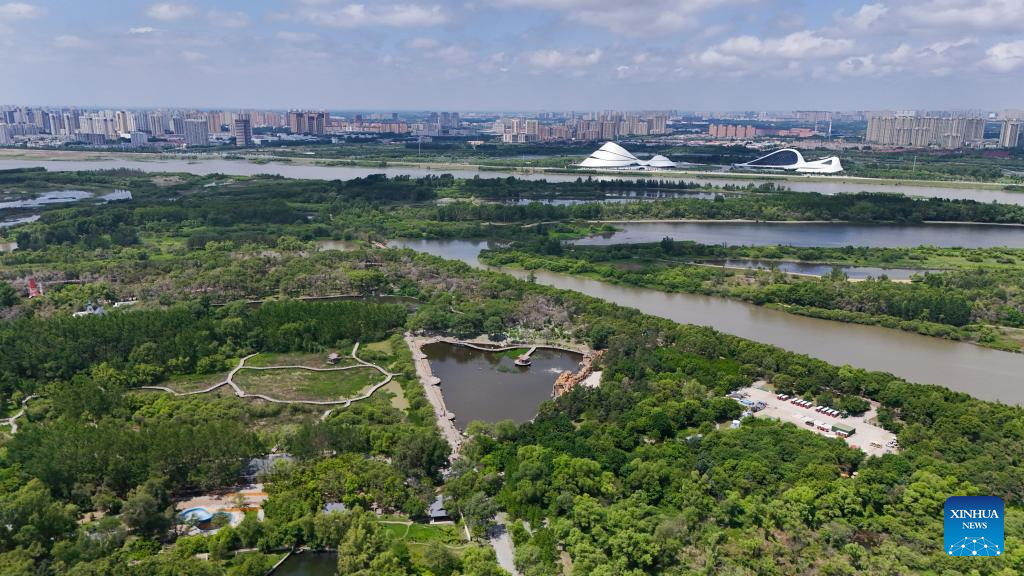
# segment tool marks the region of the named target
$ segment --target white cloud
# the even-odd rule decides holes
[[[206,55],[199,52],[186,50],[181,52],[181,56],[185,61],[192,62],[198,62],[206,60]]]
[[[408,46],[413,49],[420,50],[427,50],[437,48],[441,43],[437,40],[432,38],[418,37],[408,41]]]
[[[925,46],[924,52],[929,52],[938,56],[944,56],[959,48],[976,44],[977,40],[969,37],[954,41],[942,41],[933,43],[926,47]]]
[[[959,29],[967,27],[986,30],[1002,30],[1019,31],[1024,25],[1024,0],[929,0],[904,7],[903,14],[911,21],[929,26],[948,27]]]
[[[901,64],[910,60],[913,55],[913,49],[908,43],[902,43],[891,51],[881,56],[882,59],[893,64]]]
[[[859,56],[849,57],[840,61],[836,67],[839,73],[845,76],[853,77],[882,76],[894,73],[898,70],[895,66],[882,63],[877,63],[875,55],[867,55],[865,56]],[[878,60],[884,60],[884,57]]]
[[[61,35],[54,38],[54,45],[59,48],[81,48],[85,47],[89,44],[78,36],[70,35]]]
[[[12,20],[34,18],[43,15],[43,10],[31,4],[16,2],[0,4],[0,20]]]
[[[863,4],[856,13],[850,16],[845,16],[842,14],[837,15],[837,19],[844,28],[848,27],[860,31],[866,31],[881,20],[885,15],[889,13],[889,8],[883,3]]]
[[[164,3],[152,4],[145,13],[151,18],[164,21],[172,21],[182,19],[193,15],[196,11],[191,6],[183,4]]]
[[[531,8],[561,12],[566,19],[606,29],[616,34],[635,37],[640,37],[652,34],[665,34],[697,28],[700,24],[700,17],[712,9],[731,4],[751,3],[756,0],[645,0],[641,2],[632,2],[620,0],[491,0],[492,4],[513,8]]]
[[[319,39],[319,35],[309,32],[302,32],[280,31],[275,34],[276,39],[296,44],[303,43],[307,43],[315,41]]]
[[[757,60],[770,60],[774,59],[789,60],[819,59],[832,57],[848,53],[854,46],[853,40],[838,38],[827,38],[809,30],[805,30],[782,37],[762,39],[752,36],[742,36],[731,38],[705,51],[701,56],[709,61],[718,63]]]
[[[240,11],[224,11],[213,9],[207,13],[208,18],[213,21],[216,25],[234,28],[242,28],[248,26],[250,19],[247,13]]]
[[[587,53],[576,50],[563,50],[551,49],[532,52],[526,55],[526,61],[532,66],[537,69],[547,70],[581,68],[591,66],[600,62],[602,57],[602,52],[599,48]]]
[[[297,18],[317,25],[341,28],[353,28],[369,26],[406,27],[434,26],[448,22],[449,18],[440,5],[425,6],[411,3],[386,5],[376,4],[370,5],[352,3],[335,9],[303,8],[298,10]]]
[[[128,34],[133,35],[144,35],[153,33],[157,31],[154,27],[143,26],[145,27],[132,27],[128,29]]]
[[[472,62],[472,53],[464,47],[457,45],[451,45],[440,49],[433,53],[434,56],[449,64],[456,65],[464,65]]]
[[[985,57],[981,62],[981,67],[992,72],[1003,73],[1012,72],[1019,68],[1024,67],[1024,40],[1008,42],[996,44],[986,50]]]

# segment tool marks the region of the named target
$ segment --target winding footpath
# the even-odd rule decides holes
[[[332,368],[320,368],[298,365],[246,366],[245,362],[258,354],[251,354],[241,358],[238,364],[228,374],[224,380],[201,390],[182,392],[176,391],[166,386],[142,386],[138,389],[163,391],[181,397],[209,393],[226,385],[232,388],[235,395],[240,398],[255,398],[278,404],[299,404],[315,406],[348,407],[354,402],[364,400],[373,395],[376,391],[390,383],[396,375],[380,366],[361,359],[357,356],[360,343],[356,341],[350,356],[356,363],[352,365]],[[244,369],[251,370],[270,370],[297,369],[315,372],[332,372],[349,370],[363,367],[375,369],[384,376],[383,380],[368,388],[366,392],[356,397],[334,400],[289,400],[276,398],[263,394],[248,393],[233,380],[238,372]],[[332,410],[327,410],[320,418],[325,419],[331,414]]]
[[[12,435],[16,433],[18,429],[17,419],[23,416],[26,410],[28,402],[37,396],[33,394],[26,397],[21,402],[19,411],[8,418],[0,419],[0,425],[6,424],[10,426]]]

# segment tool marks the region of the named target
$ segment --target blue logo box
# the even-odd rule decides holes
[[[1001,498],[992,496],[953,496],[946,500],[944,506],[944,549],[948,556],[999,556],[1003,554],[1004,546],[1004,504]]]

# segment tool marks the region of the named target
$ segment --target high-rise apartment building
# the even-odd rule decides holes
[[[1021,137],[1024,135],[1024,120],[1005,120],[1002,125],[1000,135],[1000,147],[1007,148],[1015,148],[1024,146],[1024,138]]]
[[[752,125],[718,124],[709,124],[708,134],[713,138],[734,139],[751,139],[757,136],[757,129]]]
[[[183,134],[186,146],[209,146],[209,134],[207,121],[203,119],[182,119]]]
[[[236,140],[236,145],[240,147],[249,147],[253,145],[251,122],[250,118],[246,117],[239,117],[234,120],[232,133]]]
[[[325,111],[306,111],[292,110],[287,113],[287,124],[290,131],[294,134],[324,135],[329,122],[328,116]]]
[[[870,115],[868,121],[868,126],[865,141],[874,144],[894,146],[921,147],[935,146],[950,149],[959,148],[968,143],[983,140],[985,122],[984,118],[919,116],[907,115]]]

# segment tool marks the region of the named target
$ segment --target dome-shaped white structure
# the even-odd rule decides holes
[[[584,168],[611,170],[642,170],[675,168],[676,164],[663,155],[657,155],[646,161],[639,159],[621,146],[613,142],[607,142],[577,166]]]
[[[662,155],[654,155],[647,163],[649,167],[656,168],[672,168],[676,167],[676,164],[666,157]]]
[[[797,149],[787,148],[774,151],[766,155],[751,161],[734,165],[739,168],[752,169],[786,170],[801,173],[835,174],[844,171],[838,156],[827,157],[807,162]]]

